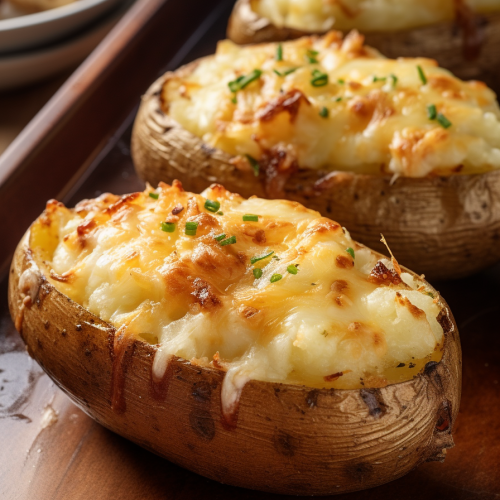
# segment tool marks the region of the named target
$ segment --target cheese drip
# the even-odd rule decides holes
[[[340,225],[295,202],[254,198],[246,200],[215,184],[200,195],[185,192],[177,181],[173,186],[163,184],[155,191],[148,187],[145,192],[120,197],[107,194],[93,200],[84,200],[73,211],[56,202],[49,202],[46,211],[32,227],[30,244],[57,289],[102,319],[136,337],[157,346],[154,362],[154,378],[161,379],[173,354],[202,366],[213,366],[226,371],[222,392],[224,412],[230,415],[247,380],[255,380],[304,384],[314,387],[356,388],[382,386],[414,377],[430,359],[440,360],[444,332],[437,319],[442,306],[421,280],[407,273],[398,274],[391,263],[354,241]],[[198,223],[195,235],[185,233],[188,223]],[[257,215],[257,221],[243,221],[247,214]]]

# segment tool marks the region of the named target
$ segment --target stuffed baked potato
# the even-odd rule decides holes
[[[247,201],[216,184],[199,196],[187,192],[177,183],[120,197],[108,194],[79,203],[73,211],[52,199],[19,244],[12,264],[9,288],[10,311],[31,355],[85,412],[108,428],[188,469],[222,482],[255,489],[290,494],[332,494],[371,487],[395,479],[426,460],[443,460],[446,449],[453,446],[452,431],[460,402],[461,356],[457,327],[446,303],[424,279],[352,240],[348,232],[338,224],[294,202],[252,198]]]
[[[331,29],[337,29],[346,33],[353,29],[359,29],[367,38],[367,42],[389,57],[427,57],[435,59],[462,79],[480,79],[498,91],[500,87],[498,67],[500,63],[500,0],[380,0],[237,0],[228,27],[228,37],[237,43],[244,44],[286,40],[306,35],[324,33]]]
[[[363,43],[363,37],[354,31],[344,39],[338,31],[322,37],[307,37],[284,43],[240,47],[227,40],[219,43],[215,56],[204,58],[158,79],[144,96],[133,130],[132,154],[139,176],[153,184],[179,177],[188,190],[199,191],[216,181],[243,195],[293,199],[346,225],[356,239],[381,252],[380,232],[385,234],[402,263],[434,279],[466,276],[500,260],[500,110],[494,93],[480,82],[463,82],[427,59],[387,59]]]

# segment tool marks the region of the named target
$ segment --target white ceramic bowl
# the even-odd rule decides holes
[[[54,41],[76,31],[105,13],[115,5],[124,0],[76,0],[75,2],[64,6],[41,12],[0,20],[0,54],[5,54],[32,48],[39,48],[44,44]]]

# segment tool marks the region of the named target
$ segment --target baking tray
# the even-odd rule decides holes
[[[120,194],[144,188],[134,172],[129,151],[131,126],[140,96],[159,73],[214,51],[217,40],[223,37],[232,2],[223,0],[139,0],[98,49],[77,71],[19,137],[0,160],[0,212],[3,230],[0,254],[3,276],[0,286],[0,499],[48,499],[193,500],[201,496],[219,500],[280,498],[273,495],[225,486],[182,469],[148,452],[103,428],[74,406],[27,354],[8,314],[6,270],[15,245],[30,223],[42,211],[47,198],[56,197],[71,206],[81,199],[109,191]],[[500,493],[500,265],[471,278],[435,284],[449,303],[456,317],[462,339],[464,358],[462,403],[454,434],[456,447],[448,451],[445,463],[427,463],[400,479],[378,488],[335,497],[348,500],[412,499],[499,499]],[[355,479],[362,484],[364,471]]]

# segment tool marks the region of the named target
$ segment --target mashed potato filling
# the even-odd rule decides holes
[[[107,194],[96,199],[83,201],[72,211],[53,201],[31,229],[31,247],[47,268],[46,273],[56,288],[102,319],[157,347],[154,363],[154,376],[161,379],[173,354],[202,366],[211,366],[226,370],[222,393],[224,410],[230,411],[247,380],[285,382],[320,387],[348,388],[377,387],[413,378],[429,360],[439,360],[442,354],[443,330],[437,319],[442,308],[438,297],[421,279],[400,271],[397,265],[353,241],[342,226],[295,202],[254,198],[246,200],[215,184],[200,195],[185,192],[177,181],[171,186],[162,183],[156,190],[148,187],[145,192],[120,197]]]
[[[388,32],[414,28],[454,19],[457,0],[300,0],[251,0],[251,9],[260,16],[265,18],[278,27],[287,27],[303,31],[316,32],[326,31],[333,28],[341,30],[358,29],[365,32]],[[475,12],[486,13],[500,11],[500,0],[463,0],[463,2]]]
[[[500,111],[495,94],[482,83],[461,81],[429,59],[387,59],[363,44],[363,37],[354,31],[343,39],[339,32],[331,32],[323,37],[306,37],[293,41],[240,47],[227,40],[220,42],[213,57],[201,60],[190,74],[174,74],[165,81],[161,97],[163,110],[183,127],[211,146],[233,155],[236,167],[247,170],[258,165],[260,172],[286,174],[300,169],[335,170],[414,177],[463,173],[481,173],[500,168]]]

